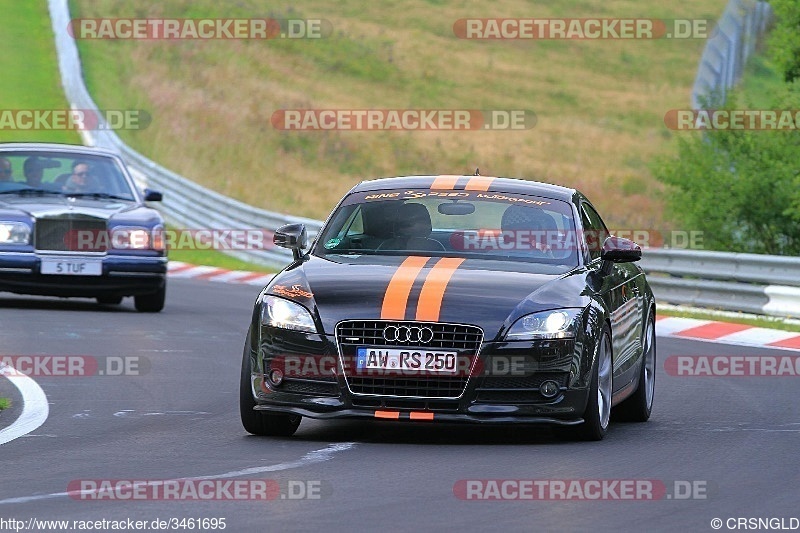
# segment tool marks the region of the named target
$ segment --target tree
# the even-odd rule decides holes
[[[709,249],[774,254],[800,254],[800,130],[731,130],[708,131],[701,133],[679,132],[678,158],[659,160],[652,169],[656,178],[668,185],[667,209],[673,218],[682,225],[682,229],[703,231],[704,245]],[[774,109],[793,109],[792,117],[800,107],[800,81],[786,86],[785,92],[775,98]],[[730,110],[737,108],[738,95],[732,94],[724,108]]]
[[[770,4],[773,9],[775,17],[775,25],[769,35],[768,42],[769,56],[776,64],[783,74],[785,81],[791,82],[800,78],[800,2],[796,0],[771,0]]]

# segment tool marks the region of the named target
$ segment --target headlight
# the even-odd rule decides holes
[[[261,317],[261,324],[286,329],[310,332],[316,332],[316,327],[312,317],[308,310],[300,305],[285,299],[272,296],[267,296],[262,300]]]
[[[511,327],[505,336],[506,340],[562,339],[575,337],[577,325],[582,309],[561,309],[529,314],[518,319]]]
[[[30,240],[31,228],[25,223],[13,221],[0,221],[0,244],[28,244]]]
[[[113,249],[129,249],[134,250],[149,249],[151,241],[149,230],[145,228],[131,227],[118,227],[111,230],[111,244]]]

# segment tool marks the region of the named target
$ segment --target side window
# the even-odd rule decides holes
[[[581,210],[581,216],[585,240],[592,261],[600,257],[604,240],[609,236],[608,230],[597,212],[588,203],[582,203]]]

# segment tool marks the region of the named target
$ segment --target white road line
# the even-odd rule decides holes
[[[349,450],[357,445],[353,442],[331,444],[324,448],[311,451],[299,459],[285,463],[242,469],[214,475],[154,480],[131,484],[132,489],[139,486],[162,484],[166,481],[197,481],[234,478],[262,473],[282,471],[296,468],[300,468],[332,459],[336,453]],[[106,490],[98,488],[90,490],[65,492],[11,498],[0,500],[0,505],[25,503],[36,501],[52,499],[69,496],[75,497],[79,495],[86,495],[104,492]]]
[[[19,391],[23,400],[23,408],[22,412],[15,422],[0,431],[0,445],[10,442],[35,430],[45,422],[49,414],[49,407],[47,397],[36,381],[17,371],[9,365],[0,362],[0,376],[6,377]]]

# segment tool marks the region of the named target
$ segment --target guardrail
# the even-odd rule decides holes
[[[85,144],[115,150],[125,159],[139,185],[151,187],[164,193],[164,200],[158,208],[171,224],[190,229],[251,229],[255,228],[272,231],[285,224],[299,222],[305,223],[311,239],[321,228],[321,221],[306,219],[260,209],[212,191],[155,163],[129,147],[111,130],[98,129],[90,132],[82,132]],[[66,97],[73,108],[96,111],[97,107],[85,86],[76,42],[67,32],[70,16],[67,0],[49,0],[48,4],[54,33],[60,73]],[[291,252],[278,246],[261,250],[226,250],[225,253],[241,259],[281,269],[291,260]]]
[[[642,264],[659,301],[677,304],[785,316],[800,316],[800,258],[678,250],[645,249]],[[283,224],[303,222],[312,236],[320,230],[321,222],[258,209],[205,188],[155,163],[125,145],[113,131],[98,130],[84,136],[86,143],[118,151],[128,163],[141,187],[148,186],[165,192],[161,208],[168,220],[186,228],[231,229],[275,229]],[[730,85],[741,73],[741,65],[753,49],[754,41],[751,37],[763,32],[770,9],[764,2],[731,0],[720,24],[721,30],[707,45],[693,93],[693,103],[699,93]],[[55,36],[62,82],[68,99],[74,108],[93,110],[97,109],[84,84],[75,40],[66,32],[70,17],[66,0],[48,0]],[[280,268],[291,260],[290,252],[281,248],[227,252],[243,259]]]
[[[757,42],[765,31],[772,16],[772,10],[767,2],[750,0],[730,0],[712,35],[708,40],[701,58],[691,95],[691,104],[694,110],[707,105],[715,105],[725,101],[728,90],[740,79],[747,60],[754,51]]]
[[[648,276],[648,280],[659,302],[786,317],[800,317],[800,258],[754,254],[687,250],[645,249],[641,264]]]

